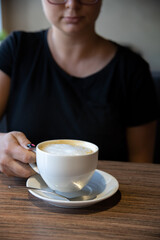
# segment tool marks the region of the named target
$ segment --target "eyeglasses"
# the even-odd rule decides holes
[[[78,0],[81,4],[88,5],[92,5],[98,2],[98,0]],[[51,4],[58,5],[64,4],[68,1],[66,0],[46,0]]]

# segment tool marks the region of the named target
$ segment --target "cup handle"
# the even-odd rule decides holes
[[[39,174],[40,174],[36,163],[29,163],[29,164],[34,171]]]
[[[37,173],[40,174],[36,163],[29,163],[30,167]],[[26,145],[30,148],[30,150],[34,152],[35,154],[36,152],[36,150],[35,145],[30,144]]]

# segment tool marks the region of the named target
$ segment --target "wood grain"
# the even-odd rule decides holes
[[[46,240],[52,239],[56,240],[63,239],[89,240],[93,239],[100,240],[104,239],[129,240],[160,240],[160,165],[152,164],[143,164],[103,161],[99,161],[98,168],[111,174],[116,177],[120,184],[119,190],[115,195],[108,199],[95,205],[81,209],[68,209],[56,207],[46,202],[36,198],[26,191],[10,191],[7,185],[25,185],[25,179],[9,178],[0,173],[0,240],[23,240],[33,239]]]

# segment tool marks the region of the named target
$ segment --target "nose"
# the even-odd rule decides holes
[[[80,3],[79,0],[67,0],[66,3],[66,7],[71,8],[77,8],[75,7],[79,6]]]

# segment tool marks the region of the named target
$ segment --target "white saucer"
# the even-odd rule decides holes
[[[95,172],[92,177],[88,183],[82,190],[77,193],[78,196],[87,195],[95,195],[95,198],[90,200],[74,201],[70,201],[66,199],[62,198],[50,193],[45,193],[38,190],[29,190],[30,193],[36,197],[41,199],[47,201],[56,206],[68,208],[80,208],[92,205],[108,198],[114,194],[118,189],[119,188],[119,184],[115,177],[105,172],[99,170],[95,170]],[[37,175],[32,176],[27,180],[26,185],[28,187],[42,188],[49,189],[39,174],[35,174]],[[73,194],[72,194],[65,195],[69,197],[73,196]]]

